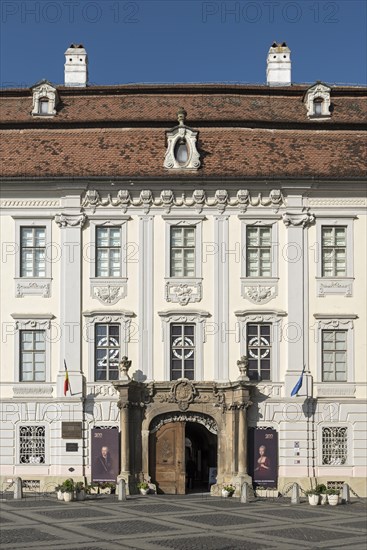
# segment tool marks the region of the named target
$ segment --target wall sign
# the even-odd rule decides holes
[[[78,450],[78,443],[66,443],[66,452],[77,452]]]
[[[250,439],[250,471],[255,485],[267,487],[277,487],[278,477],[278,433],[273,428],[261,429],[256,428],[251,431],[249,439]]]
[[[111,429],[93,428],[91,431],[91,473],[92,481],[97,482],[106,482],[104,481],[116,482],[120,470],[119,463],[119,431],[116,429]]]
[[[82,422],[63,422],[61,423],[62,427],[62,438],[65,439],[82,439]]]

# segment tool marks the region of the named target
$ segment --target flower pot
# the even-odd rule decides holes
[[[310,494],[312,495],[308,495],[309,503],[310,505],[314,506],[318,505],[319,501],[319,496],[321,495],[315,494]]]
[[[147,495],[149,491],[149,489],[145,489],[141,488],[139,489],[141,494],[143,495]]]
[[[63,502],[64,498],[64,492],[63,494],[61,490],[58,490],[57,493],[57,498],[58,500],[62,500]]]
[[[73,499],[73,493],[71,492],[65,492],[63,493],[64,497],[64,501],[67,502],[71,502]]]
[[[83,490],[76,492],[76,500],[79,501],[84,501],[85,499],[85,491]]]
[[[328,495],[328,501],[329,505],[334,506],[338,505],[339,497],[338,495]]]
[[[328,497],[327,499],[327,494],[321,494],[320,497],[320,504],[322,505],[326,505],[327,503]]]
[[[222,497],[226,498],[231,497],[232,497],[233,493],[234,492],[227,491],[226,489],[222,489]]]

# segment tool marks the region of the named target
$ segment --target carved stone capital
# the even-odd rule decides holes
[[[83,213],[75,214],[65,214],[61,213],[55,215],[55,221],[58,226],[62,228],[74,227],[78,227],[82,228],[87,220],[87,216]]]
[[[291,212],[287,212],[282,215],[283,221],[286,227],[296,227],[305,228],[311,225],[315,220],[315,216],[307,212],[297,212],[293,213]]]

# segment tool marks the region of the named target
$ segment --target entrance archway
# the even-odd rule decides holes
[[[150,427],[149,444],[149,471],[159,493],[174,494],[184,494],[188,491],[198,491],[209,490],[209,478],[210,468],[217,468],[217,424],[208,414],[191,413],[169,414],[160,415],[153,420]]]

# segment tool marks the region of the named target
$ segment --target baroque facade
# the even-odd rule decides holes
[[[91,429],[96,428],[117,430],[121,436],[119,472],[133,492],[137,481],[150,476],[164,493],[185,493],[185,463],[190,456],[195,462],[198,488],[208,487],[211,470],[218,471],[211,488],[216,493],[223,483],[261,482],[256,465],[274,463],[271,484],[284,493],[294,480],[309,488],[310,479],[336,485],[346,481],[361,496],[366,496],[366,234],[365,149],[366,87],[291,84],[289,48],[274,43],[268,54],[267,85],[159,85],[87,86],[87,56],[82,45],[73,45],[66,51],[65,86],[56,86],[45,80],[28,89],[10,89],[1,91],[2,128],[1,221],[2,261],[1,308],[2,330],[1,363],[1,484],[17,476],[46,488],[67,477],[91,479]],[[256,446],[263,434],[275,439],[268,460]],[[70,386],[64,391],[66,368]],[[121,368],[127,356],[132,367]],[[291,395],[300,378],[303,385]]]

